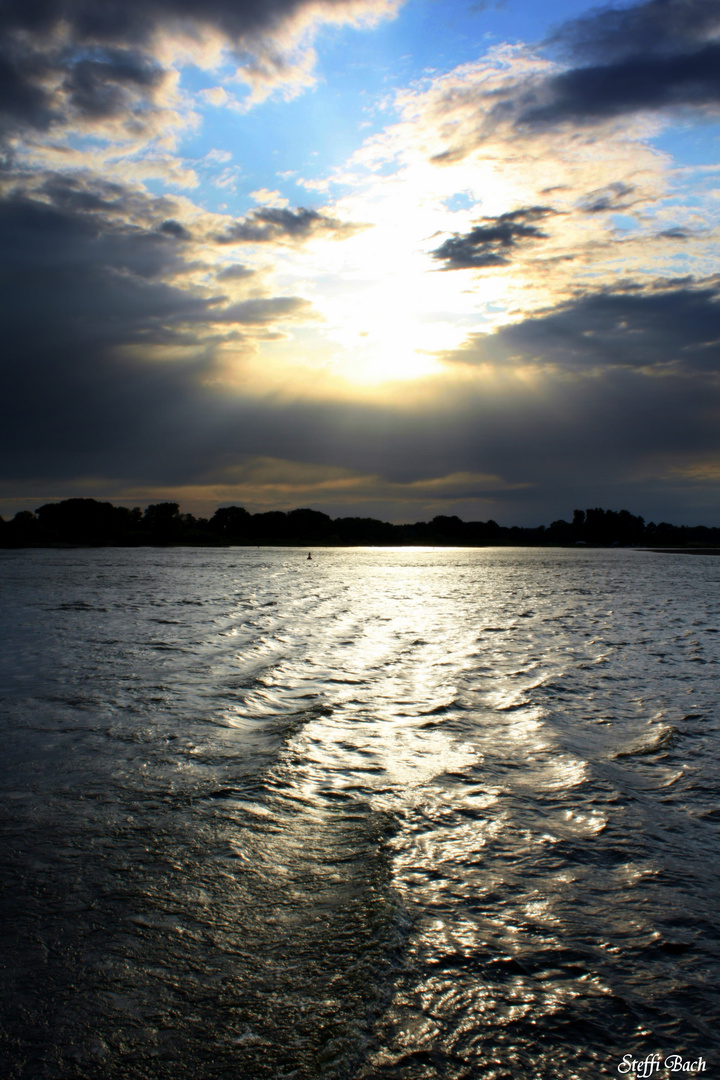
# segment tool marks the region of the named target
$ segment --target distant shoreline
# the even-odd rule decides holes
[[[94,550],[103,549],[132,550],[153,548],[162,549],[230,550],[235,549],[281,549],[306,552],[311,551],[363,549],[367,550],[408,549],[487,550],[508,550],[521,549],[549,551],[555,550],[596,551],[631,551],[639,553],[720,556],[720,546],[710,547],[651,547],[634,545],[596,544],[509,542],[481,543],[471,544],[440,542],[435,543],[423,542],[369,543],[354,542],[342,543],[315,542],[311,544],[303,543],[222,541],[218,542],[133,540],[125,542],[114,541],[104,542],[52,542],[24,544],[0,545],[0,550]]]
[[[689,546],[687,547],[649,547],[638,549],[656,553],[712,555],[720,556],[720,547],[695,547]]]
[[[465,522],[456,516],[439,515],[428,521],[398,524],[360,516],[332,518],[323,512],[308,508],[251,513],[241,506],[220,506],[209,519],[181,512],[178,503],[166,502],[131,509],[90,498],[71,498],[17,513],[11,521],[0,520],[0,547],[7,549],[51,547],[137,547],[144,546],[243,547],[280,546],[305,548],[340,547],[455,547],[618,548],[705,554],[720,554],[720,527],[690,526],[648,522],[626,510],[574,509],[571,521],[559,519],[546,526],[503,526],[493,520]]]

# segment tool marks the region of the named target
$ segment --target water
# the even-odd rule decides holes
[[[623,551],[512,550],[321,550],[310,563],[298,550],[104,550],[5,551],[0,556],[3,605],[1,816],[2,1020],[1,1075],[8,1080],[283,1080],[466,1080],[615,1077],[623,1055],[678,1054],[715,1074],[720,1056],[718,896],[718,712],[720,559]]]

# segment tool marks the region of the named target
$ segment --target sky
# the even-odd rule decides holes
[[[464,519],[533,525],[571,516],[574,507],[605,506],[679,524],[720,524],[720,0],[658,0],[602,7],[566,0],[230,0],[0,0],[0,208],[2,365],[0,515],[79,495],[135,506],[169,499],[198,515],[235,503],[253,512],[300,507],[401,522],[454,513]]]

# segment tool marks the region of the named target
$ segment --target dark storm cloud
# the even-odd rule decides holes
[[[264,331],[273,320],[308,316],[308,302],[298,297],[261,297],[226,305],[222,297],[207,297],[165,281],[183,271],[182,247],[150,221],[145,229],[102,215],[103,198],[80,200],[81,190],[71,186],[66,206],[51,205],[43,198],[19,195],[0,202],[0,374],[0,468],[5,485],[38,483],[44,495],[78,476],[103,476],[141,484],[183,484],[216,478],[224,466],[243,455],[256,454],[293,459],[332,458],[336,425],[348,424],[352,408],[244,401],[209,385],[217,337],[229,332],[237,343],[246,331]],[[175,358],[148,360],[143,353],[148,345],[170,348]],[[340,456],[354,457],[354,448],[346,446]],[[115,205],[123,202],[122,191],[114,190]]]
[[[24,470],[32,462],[52,471],[54,457],[61,468],[98,450],[100,461],[124,431],[127,442],[152,423],[152,415],[177,409],[187,395],[190,382],[202,365],[202,359],[178,372],[164,365],[144,365],[117,357],[118,345],[182,340],[181,324],[207,310],[206,300],[165,284],[161,278],[179,267],[174,242],[158,233],[117,227],[92,215],[55,207],[21,196],[0,203],[0,240],[2,349],[0,367],[4,390],[1,404],[6,466]]]
[[[222,297],[209,297],[166,281],[186,268],[173,231],[168,235],[150,224],[145,228],[108,219],[97,212],[54,206],[25,194],[0,201],[0,293],[2,421],[8,461],[19,460],[25,451],[44,459],[72,457],[81,445],[90,459],[101,456],[122,430],[124,442],[147,441],[148,433],[158,429],[159,418],[180,409],[192,412],[195,397],[203,398],[199,385],[213,366],[213,345],[227,332],[242,340],[243,328],[264,327],[278,318],[307,317],[311,305],[299,297],[267,297],[226,305]],[[131,350],[153,345],[185,349],[188,359],[178,363],[138,359]],[[203,427],[201,406],[194,422]]]
[[[127,86],[147,93],[162,81],[162,72],[157,66],[128,52],[105,52],[101,59],[80,59],[74,64],[65,81],[65,88],[68,93],[69,101],[74,110],[89,117],[101,118],[120,114],[127,107],[128,99],[124,91]]]
[[[650,0],[650,2],[620,9],[606,9],[565,24],[545,43],[569,61],[569,69],[539,83],[518,97],[519,125],[538,127],[566,121],[590,124],[637,111],[698,107],[716,107],[720,102],[720,10],[717,0]]]
[[[112,485],[164,486],[215,483],[228,465],[258,455],[367,473],[401,484],[464,471],[496,474],[531,487],[503,497],[479,515],[511,522],[570,513],[573,505],[625,505],[648,516],[654,512],[644,484],[641,502],[626,476],[654,454],[708,454],[718,449],[717,371],[720,310],[714,285],[685,282],[653,294],[639,289],[591,295],[498,332],[474,347],[477,356],[512,368],[518,359],[550,365],[543,393],[516,388],[504,398],[479,386],[434,399],[426,414],[395,403],[247,400],[212,387],[214,334],[264,328],[275,317],[305,316],[302,298],[268,297],[227,305],[222,298],[202,296],[164,281],[183,268],[182,246],[151,223],[144,230],[107,218],[102,211],[52,206],[24,195],[0,204],[0,324],[4,329],[0,362],[4,391],[0,401],[0,443],[4,485],[41,490],[42,500],[67,494],[67,485],[87,475],[109,478],[103,497],[112,497]],[[189,349],[188,359],[148,362],[125,347],[151,344]],[[683,495],[668,499],[664,488],[656,497],[663,516],[683,516]],[[566,376],[594,368],[600,373],[585,379]],[[112,192],[115,204],[123,203],[122,191]]]
[[[220,30],[232,41],[241,42],[246,36],[271,32],[286,20],[308,6],[307,0],[183,0],[51,0],[4,0],[0,10],[0,30],[10,31],[20,29],[33,36],[47,38],[62,24],[68,26],[76,39],[91,40],[145,42],[152,38],[159,28],[181,25],[189,28],[210,27]],[[349,0],[324,0],[324,8],[339,11],[349,6]]]
[[[164,74],[154,54],[155,41],[164,33],[182,32],[192,36],[208,31],[219,32],[240,58],[312,5],[311,0],[111,0],[2,0],[0,7],[0,122],[7,131],[30,127],[43,130],[70,119],[91,121],[121,115],[139,95],[149,97],[161,84]],[[324,0],[322,8],[334,14],[350,8],[352,0]]]
[[[103,289],[108,289],[101,311],[112,306],[116,289],[122,294],[123,282],[144,279],[145,284],[181,269],[183,265],[172,238],[150,228],[129,225],[94,213],[80,212],[78,205],[85,201],[93,207],[92,190],[79,193],[73,205],[55,205],[29,195],[17,194],[0,201],[0,247],[4,277],[23,304],[31,308],[39,300],[42,311],[51,306],[61,312],[85,303],[86,289],[91,286],[97,302]],[[186,295],[157,281],[158,288],[179,299]],[[193,308],[205,302],[192,298],[189,302]],[[78,297],[69,308],[67,302],[73,294]],[[33,290],[34,285],[43,290],[36,296]],[[17,308],[12,304],[10,314]]]
[[[49,127],[57,113],[53,108],[52,97],[43,84],[52,67],[37,50],[13,47],[8,41],[0,46],[0,115],[3,127],[22,127],[26,125],[43,129]]]
[[[602,291],[583,296],[550,312],[536,315],[502,329],[490,337],[475,337],[453,358],[465,362],[484,362],[489,358],[555,365],[581,373],[598,368],[628,367],[661,373],[671,368],[679,373],[696,374],[702,372],[720,374],[720,291],[716,281],[702,286],[688,281],[648,292],[638,287],[626,286],[624,291]]]
[[[61,210],[72,212],[100,212],[105,215],[116,213],[124,213],[128,207],[128,192],[123,186],[100,178],[94,178],[91,186],[84,182],[82,177],[52,172],[44,174],[37,188],[38,194],[46,200],[46,204]]]
[[[95,45],[91,46],[92,58],[83,55],[79,43],[70,45],[8,37],[0,42],[0,127],[6,131],[21,131],[29,128],[45,131],[57,124],[72,121],[83,123],[122,117],[130,110],[137,109],[143,101],[151,101],[164,82],[167,75],[151,56],[126,48],[108,49]]]
[[[160,232],[180,240],[187,240],[191,239],[191,234],[180,222],[169,219],[160,224]]]
[[[227,244],[243,242],[258,243],[303,240],[312,235],[320,233],[346,236],[356,231],[359,226],[341,222],[318,211],[301,207],[295,210],[289,208],[263,207],[251,211],[246,218],[232,225],[223,234],[217,234],[214,238],[218,243]]]
[[[420,414],[401,403],[255,401],[212,388],[215,346],[231,337],[241,346],[252,334],[265,335],[274,320],[309,319],[310,307],[302,297],[260,297],[232,302],[182,285],[191,238],[180,206],[106,180],[37,173],[21,192],[0,201],[1,455],[5,481],[43,483],[42,501],[74,478],[92,475],[145,486],[214,482],[227,464],[254,454],[370,471],[403,482],[465,470],[494,473],[537,486],[538,520],[545,518],[547,477],[552,477],[558,514],[575,504],[625,505],[642,513],[646,508],[619,490],[617,480],[653,453],[718,453],[718,413],[715,381],[720,325],[715,287],[687,282],[653,292],[637,289],[588,295],[471,344],[458,358],[471,363],[483,355],[511,368],[518,357],[550,370],[542,393],[515,391],[502,400],[481,387]],[[303,0],[77,0],[0,0],[0,126],[44,131],[71,120],[92,124],[138,114],[161,96],[166,76],[155,53],[155,36],[164,32],[218,30],[239,55],[311,4]],[[638,107],[637,62],[649,63],[644,101],[688,103],[692,84],[680,71],[687,58],[716,48],[709,4],[651,3],[572,24],[555,40],[572,53],[574,69],[539,86],[537,100],[515,106],[532,125],[573,118],[583,123]],[[432,255],[444,269],[500,265],[541,239],[549,207],[528,207],[479,222],[467,232],[447,239]],[[215,237],[216,243],[299,243],[317,234],[345,236],[358,228],[316,210],[260,207]],[[589,193],[579,207],[590,214],[625,208],[634,197],[631,188],[618,184]],[[254,272],[240,264],[218,271],[217,282],[241,280]],[[715,91],[699,66],[695,102],[707,103]],[[181,359],[141,359],[149,345]],[[324,7],[341,11],[350,0],[325,0]],[[594,77],[601,100],[593,106],[589,88]],[[615,79],[627,69],[627,87],[609,85]],[[551,109],[545,117],[528,118],[531,109]],[[509,509],[503,520],[520,520],[523,514]],[[589,379],[567,377],[593,370]]]
[[[28,355],[51,340],[56,351],[71,350],[85,340],[95,351],[93,365],[104,348],[146,341],[202,340],[203,327],[223,323],[258,325],[311,309],[310,303],[302,298],[290,296],[261,297],[226,305],[224,296],[205,296],[166,281],[187,268],[176,241],[190,235],[180,223],[169,218],[156,228],[150,222],[145,228],[86,211],[104,203],[85,191],[86,199],[74,198],[60,207],[23,194],[0,201],[0,280],[4,281],[0,307],[10,346]],[[147,208],[152,209],[153,201],[147,199]]]
[[[720,33],[720,8],[716,0],[651,0],[645,3],[632,6],[604,8],[565,23],[548,39],[548,43],[576,59],[609,62],[641,53],[656,55],[671,55],[680,51],[691,52],[699,46],[718,37]]]
[[[130,188],[87,171],[78,171],[74,173],[45,172],[13,174],[14,192],[8,198],[23,201],[22,190],[27,193],[29,206],[45,207],[70,216],[77,215],[76,220],[104,235],[113,230],[124,229],[128,235],[137,237],[151,229],[156,231],[162,241],[187,241],[192,239],[192,233],[172,215],[178,212],[177,201],[167,196],[150,197],[139,188]],[[127,223],[134,220],[134,227]]]
[[[569,120],[585,123],[592,123],[633,112],[682,107],[700,107],[720,104],[720,45],[713,44],[691,53],[672,56],[648,57],[641,54],[614,64],[576,68],[549,79],[544,90],[549,98],[546,103],[525,108],[517,121],[521,125],[540,126]]]
[[[513,249],[523,242],[547,238],[547,234],[532,223],[556,213],[550,207],[533,206],[506,213],[495,217],[485,218],[466,234],[455,234],[431,253],[434,259],[445,263],[445,269],[483,268],[506,264]]]

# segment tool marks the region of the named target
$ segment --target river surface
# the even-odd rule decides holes
[[[720,666],[720,559],[630,551],[499,549],[323,549],[238,549],[8,550],[0,554],[3,611],[0,671],[0,916],[3,928],[0,979],[0,1075],[6,1080],[568,1080],[616,1076],[625,1056],[676,1055],[717,1078],[720,1064],[720,763],[718,753]]]

